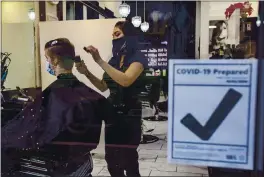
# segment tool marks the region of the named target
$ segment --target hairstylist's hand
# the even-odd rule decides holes
[[[93,46],[89,46],[84,48],[86,52],[90,53],[91,54],[93,58],[96,63],[99,63],[102,59],[99,53],[98,49]]]
[[[75,63],[75,64],[77,71],[81,74],[86,74],[88,71],[87,67],[84,62],[83,60],[80,62]]]

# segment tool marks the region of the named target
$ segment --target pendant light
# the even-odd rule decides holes
[[[259,15],[256,22],[257,27],[259,27],[261,25],[261,21],[259,17]],[[264,22],[263,21],[263,23],[264,23]]]
[[[29,19],[33,21],[34,19],[35,21],[35,12],[33,8],[28,11],[28,15]]]
[[[119,12],[122,17],[127,17],[130,13],[130,6],[124,2],[125,3],[122,3],[119,7]]]
[[[136,2],[136,16],[132,18],[132,23],[134,26],[135,27],[139,27],[140,26],[142,22],[141,17],[137,15],[137,0]]]
[[[145,22],[141,23],[141,29],[143,32],[147,32],[149,28],[149,23],[145,21],[145,0],[144,1],[144,21]]]

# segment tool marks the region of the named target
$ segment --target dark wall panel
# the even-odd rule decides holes
[[[88,5],[87,10],[87,19],[99,19],[99,13],[94,10],[94,9],[98,9],[99,7],[99,2],[95,1],[89,1],[91,6],[90,8]]]
[[[260,59],[264,59],[264,39],[263,41],[264,37],[264,1],[259,1],[259,16],[262,23],[258,29],[256,30],[258,30],[257,51],[257,58]]]
[[[40,21],[46,21],[46,2],[44,1],[39,1],[39,13]]]
[[[63,4],[61,0],[57,6],[57,16],[59,21],[62,21],[63,19]]]
[[[77,1],[75,1],[75,20],[83,20],[83,4],[81,2]]]

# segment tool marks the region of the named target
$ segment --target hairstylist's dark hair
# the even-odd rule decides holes
[[[72,43],[66,38],[57,38],[59,39],[52,40],[46,43],[45,48],[50,56],[54,56],[54,55],[60,58],[63,57],[68,57],[73,59],[75,56],[75,49]]]
[[[115,26],[115,27],[119,28],[123,32],[125,36],[134,36],[136,35],[136,31],[134,26],[133,25],[130,21],[120,21],[116,23]]]

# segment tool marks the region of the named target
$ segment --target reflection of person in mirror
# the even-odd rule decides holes
[[[222,47],[224,50],[226,47],[226,42],[228,41],[226,41],[228,37],[227,24],[225,21],[219,21],[215,24],[216,28],[214,28],[211,40],[211,45],[212,43],[213,50],[218,50]]]
[[[161,75],[161,71],[159,69],[155,71],[155,76],[160,76]]]

